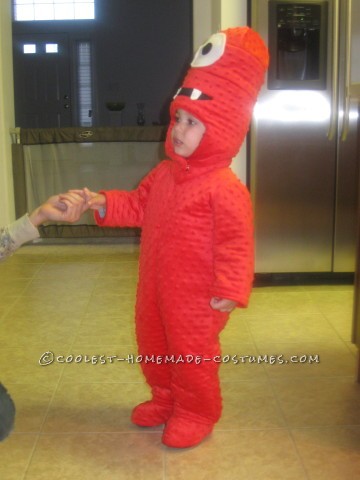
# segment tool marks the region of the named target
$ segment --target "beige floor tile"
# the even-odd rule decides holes
[[[47,245],[39,239],[33,243],[24,245],[18,250],[16,252],[14,256],[18,257],[25,256],[25,257],[30,256],[38,257],[39,256],[43,256],[47,257],[47,255],[55,253],[60,247],[56,245]]]
[[[360,427],[344,426],[345,427],[325,428],[294,429],[292,433],[298,452],[302,459],[307,472],[311,480],[352,480],[360,478]]]
[[[138,261],[139,255],[139,245],[131,244],[129,245],[114,245],[112,250],[108,250],[106,260],[104,260],[108,263],[121,262]]]
[[[31,432],[35,433],[40,432],[52,397],[55,391],[56,385],[38,384],[12,384],[7,386],[8,390],[12,397],[16,406],[16,410],[15,433],[27,433]]]
[[[220,378],[225,382],[235,382],[247,380],[266,380],[266,372],[262,363],[257,362],[258,354],[255,346],[251,343],[225,344],[222,342],[221,348],[222,352],[222,362],[220,365]],[[256,362],[252,360],[256,358]]]
[[[310,293],[313,292],[333,292],[344,291],[351,292],[351,294],[354,290],[354,286],[352,282],[348,284],[330,284],[308,285],[301,287],[305,290]]]
[[[26,246],[24,246],[14,253],[15,254],[6,260],[7,263],[12,265],[17,264],[40,264],[45,263],[48,256],[46,252],[42,253],[42,249],[33,248]]]
[[[223,412],[221,419],[214,429],[219,430],[229,430],[254,428],[258,429],[271,428],[276,428],[285,426],[285,421],[271,387],[267,381],[256,381],[258,382],[247,381],[235,383],[229,383],[222,381]]]
[[[93,291],[97,281],[96,277],[83,278],[76,282],[76,286],[70,279],[65,279],[62,277],[58,278],[54,276],[53,278],[40,278],[32,279],[27,285],[23,293],[27,297],[49,298],[62,299],[68,301],[69,296],[83,296],[90,295]]]
[[[244,343],[253,343],[253,339],[251,335],[250,331],[247,325],[244,315],[236,311],[232,313],[230,318],[225,327],[221,332],[220,337],[221,343],[227,344]]]
[[[348,348],[354,357],[357,359],[359,354],[359,351],[358,346],[351,342],[345,342]]]
[[[52,401],[44,426],[43,431],[47,433],[105,432],[116,432],[143,431],[131,423],[130,418],[132,409],[141,402],[150,399],[150,392],[145,383],[121,384],[75,384],[63,383],[59,387]],[[159,426],[148,430],[163,430]]]
[[[339,340],[332,343],[315,343],[311,342],[307,343],[283,343],[269,342],[267,345],[263,344],[258,349],[260,356],[269,359],[262,364],[270,378],[282,377],[313,377],[336,376],[348,376],[355,375],[355,358],[345,343]]]
[[[320,312],[319,308],[310,296],[308,292],[300,290],[296,291],[274,292],[260,291],[260,289],[254,292],[251,297],[247,312],[248,315],[264,315],[266,317],[274,315],[287,315],[296,313],[301,314],[319,314]]]
[[[15,304],[18,301],[19,297],[17,296],[5,296],[7,297],[0,298],[0,318],[6,316],[6,314]]]
[[[68,281],[75,278],[80,282],[82,278],[91,277],[98,277],[102,267],[102,263],[68,263],[58,263],[54,264],[46,263],[40,267],[36,273],[33,278],[35,279],[50,278],[54,278],[63,279],[63,281]]]
[[[63,297],[57,298],[27,296],[23,295],[8,311],[7,316],[10,318],[22,317],[23,318],[47,318],[49,322],[55,319],[65,318],[76,324],[79,322],[79,317],[84,313],[89,302],[89,295],[81,296],[77,295],[74,291],[66,296],[66,302]]]
[[[1,274],[2,278],[8,278],[10,277],[22,279],[30,279],[34,277],[41,269],[43,265],[42,264],[12,263],[6,262],[1,265]]]
[[[75,339],[73,344],[73,348],[83,345],[105,345],[114,344],[119,346],[124,345],[132,345],[134,348],[131,350],[135,351],[136,340],[134,326],[133,322],[127,318],[125,320],[121,318],[99,317],[95,317],[90,324],[87,319],[83,320],[77,331]]]
[[[128,277],[112,277],[100,276],[93,290],[93,294],[97,296],[106,295],[131,295],[134,300],[137,287],[137,279],[132,275],[130,273]]]
[[[248,327],[252,334],[256,345],[260,348],[262,344],[267,343],[271,337],[275,342],[281,342],[285,343],[314,341],[321,342],[333,342],[339,340],[339,337],[334,329],[322,315],[314,314],[300,314],[292,312],[290,315],[282,315],[262,317],[257,316],[247,320]]]
[[[55,361],[47,366],[41,366],[39,362],[46,352],[50,350],[61,353],[66,355],[70,345],[61,345],[55,344],[51,345],[45,344],[43,347],[37,345],[18,348],[4,347],[0,347],[0,361],[1,381],[10,388],[10,384],[39,384],[52,385],[57,384],[65,366]],[[46,354],[46,359],[50,356]]]
[[[0,267],[0,365],[1,379],[13,396],[17,407],[16,430],[8,440],[0,444],[0,478],[6,480],[34,480],[51,479],[152,480],[201,479],[242,480],[345,480],[359,477],[360,386],[355,383],[354,367],[358,352],[350,342],[353,286],[349,285],[322,285],[255,288],[248,309],[235,310],[221,336],[223,355],[237,355],[238,364],[230,360],[219,367],[224,403],[223,414],[211,437],[197,448],[181,450],[167,448],[161,444],[161,427],[142,429],[131,424],[129,418],[132,407],[150,396],[139,365],[135,363],[134,314],[139,248],[136,244],[49,245],[42,244],[25,246]],[[321,363],[312,365],[292,363],[284,365],[242,360],[242,356],[258,357],[265,354],[282,356],[319,354]],[[40,366],[39,358],[52,359],[52,364]],[[126,359],[118,362],[113,356]]]
[[[41,435],[28,470],[24,480],[48,480],[50,474],[52,480],[143,480],[163,480],[163,455],[160,445],[161,433],[99,434]]]
[[[352,335],[352,325],[353,321],[352,314],[351,315],[347,312],[339,313],[325,313],[326,318],[340,337],[345,341],[351,341]]]
[[[75,350],[73,346],[70,352],[72,358],[65,360],[64,371],[61,382],[72,383],[113,383],[143,382],[143,377],[140,366],[136,361],[137,353],[134,346],[102,345],[82,345]]]
[[[278,430],[265,430],[261,431],[251,430],[232,432],[225,432],[215,431],[210,438],[196,448],[184,450],[167,449],[165,462],[166,480],[306,480],[307,477],[290,436],[286,430],[280,429]]]
[[[103,263],[107,257],[106,253],[102,253],[94,251],[92,253],[84,251],[83,249],[79,250],[75,250],[73,248],[66,252],[66,251],[52,255],[47,257],[46,263],[48,264],[67,263],[71,263],[75,264],[80,263],[89,263],[87,264],[96,263]]]
[[[100,323],[106,324],[108,318],[110,319],[110,323],[114,322],[118,325],[117,328],[123,327],[121,326],[134,328],[135,306],[133,302],[129,300],[124,297],[124,303],[122,307],[117,309],[112,309],[116,312],[111,315],[107,313],[106,309],[99,308],[95,311],[90,308],[87,308],[87,311],[83,317],[82,324],[89,326],[89,331],[93,326],[95,327]]]
[[[315,302],[321,312],[325,314],[335,314],[333,313],[342,314],[346,313],[351,316],[352,312],[353,300],[353,290],[344,291],[340,290],[335,291],[327,292],[310,292],[309,294],[313,302]]]
[[[68,344],[72,343],[75,337],[76,329],[81,320],[75,318],[57,315],[51,315],[45,319],[41,317],[37,319],[35,316],[23,317],[17,317],[7,313],[3,318],[0,330],[0,344],[9,347],[27,347],[31,345],[43,346],[47,350],[51,344]]]
[[[135,294],[131,295],[112,294],[104,295],[92,295],[88,304],[86,312],[87,313],[93,316],[106,314],[112,317],[116,316],[120,313],[125,313],[127,314],[134,311],[135,301]]]
[[[100,273],[100,278],[117,278],[117,279],[121,278],[125,278],[129,279],[130,277],[136,280],[138,273],[138,259],[130,261],[115,261],[110,263],[109,261],[105,262],[103,266]]]
[[[295,427],[327,426],[346,425],[360,425],[360,385],[356,383],[354,377],[325,377],[327,378],[277,379],[273,379],[271,382],[287,422],[288,426]]]
[[[3,275],[3,271],[0,269],[0,300],[1,304],[9,297],[18,296],[22,294],[25,290],[31,281],[31,278],[27,279],[19,278],[16,276],[11,276]]]
[[[3,480],[23,480],[24,476],[38,438],[38,436],[33,434],[13,434],[0,445],[0,478]]]

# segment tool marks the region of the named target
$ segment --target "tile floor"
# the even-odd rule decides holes
[[[223,415],[212,436],[197,448],[183,450],[168,449],[161,444],[161,428],[140,429],[128,422],[132,406],[149,395],[138,365],[125,362],[101,363],[100,355],[124,357],[136,353],[133,329],[133,309],[137,270],[137,247],[129,245],[44,245],[24,247],[0,267],[0,378],[11,393],[17,405],[16,431],[0,446],[0,479],[5,480],[196,480],[342,480],[360,478],[360,387],[355,381],[356,349],[350,342],[352,286],[266,287],[254,289],[249,309],[235,312],[222,335],[223,355],[236,356],[240,363],[228,362],[221,366],[224,407]],[[48,360],[47,350],[58,356],[88,356],[88,360],[40,365]],[[306,363],[305,359],[319,355],[320,363]],[[297,355],[298,363],[280,363]],[[253,362],[254,358],[265,358],[269,361]],[[273,364],[270,356],[275,356],[279,359]]]

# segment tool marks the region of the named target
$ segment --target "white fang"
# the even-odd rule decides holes
[[[192,101],[193,100],[198,100],[202,94],[202,92],[201,91],[197,89],[193,89],[193,90],[190,97]]]

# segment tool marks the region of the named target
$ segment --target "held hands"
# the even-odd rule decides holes
[[[221,312],[229,312],[229,313],[235,309],[237,305],[237,302],[228,299],[224,299],[217,297],[212,297],[210,301],[210,306],[215,310],[217,310]]]
[[[67,193],[68,194],[55,195],[51,197],[33,211],[29,216],[30,220],[34,226],[38,226],[46,221],[63,221],[72,223],[80,219],[81,216],[88,207],[87,207],[83,198],[79,195]]]
[[[47,221],[57,221],[73,223],[79,220],[84,212],[90,208],[93,209],[100,209],[106,205],[106,199],[104,195],[93,192],[86,188],[79,190],[70,190],[66,193],[55,195],[51,197],[33,211],[29,216],[30,220],[36,227]]]
[[[89,189],[85,187],[81,190],[70,190],[69,193],[74,195],[81,196],[85,202],[87,206],[87,208],[89,208],[93,210],[98,210],[106,206],[106,198],[103,194],[90,191]]]

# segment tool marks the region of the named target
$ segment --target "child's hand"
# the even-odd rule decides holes
[[[237,302],[228,299],[224,299],[217,297],[213,297],[210,302],[210,306],[215,310],[217,310],[221,312],[229,312],[233,311],[236,307],[237,306]]]
[[[106,198],[103,194],[90,191],[89,189],[85,187],[84,189],[80,190],[70,190],[69,193],[73,193],[77,195],[79,195],[83,197],[89,209],[98,210],[106,206]]]

